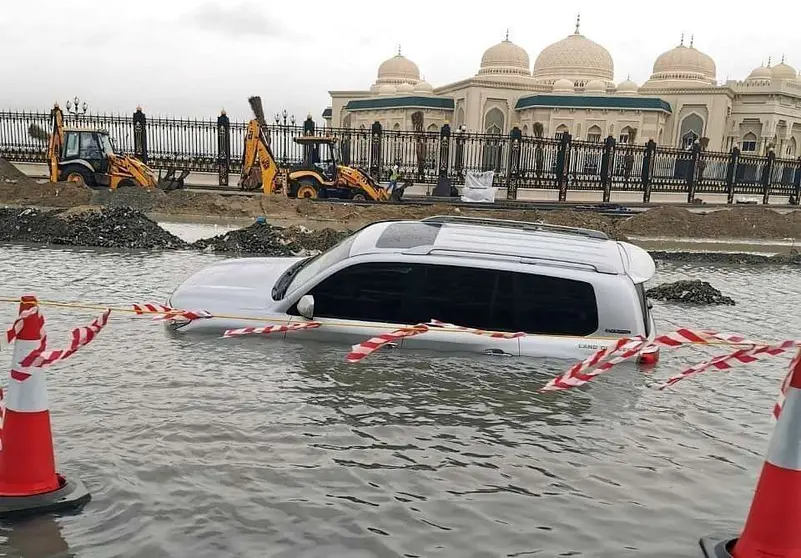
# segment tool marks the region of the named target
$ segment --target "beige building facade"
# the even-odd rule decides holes
[[[692,38],[661,54],[654,63],[651,77],[641,85],[629,80],[615,83],[613,58],[605,48],[581,34],[577,20],[574,33],[542,50],[532,65],[527,51],[507,38],[485,51],[476,75],[436,88],[422,78],[418,66],[399,52],[379,66],[376,81],[366,90],[330,91],[331,104],[322,114],[328,126],[369,130],[374,122],[380,122],[384,130],[413,131],[412,114],[423,112],[423,131],[438,131],[444,123],[468,132],[508,134],[514,126],[531,135],[541,125],[545,137],[556,137],[567,131],[576,140],[599,142],[612,135],[619,143],[655,141],[665,147],[685,148],[704,136],[709,139],[708,150],[727,151],[737,145],[742,152],[762,155],[772,146],[779,158],[801,157],[801,76],[785,61],[756,68],[744,80],[717,81],[715,61],[694,46]]]

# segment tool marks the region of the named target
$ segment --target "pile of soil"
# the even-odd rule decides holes
[[[662,251],[650,251],[652,258],[657,261],[666,261],[682,263],[721,264],[760,265],[801,265],[801,253],[795,251],[785,254],[766,255],[745,253],[707,252],[684,252]]]
[[[642,236],[704,238],[721,238],[744,239],[750,238],[769,239],[801,238],[801,211],[795,211],[782,214],[768,207],[750,206],[738,206],[702,214],[692,213],[685,209],[674,207],[658,207],[634,216],[619,223],[617,229],[625,234]]]
[[[678,302],[699,305],[735,305],[735,301],[731,298],[724,295],[717,289],[711,286],[708,282],[697,280],[682,280],[661,285],[647,290],[646,295],[653,299],[671,302]]]
[[[194,243],[191,247],[212,252],[223,252],[239,254],[255,254],[275,257],[312,255],[328,249],[350,234],[350,231],[340,231],[329,229],[311,230],[301,226],[282,227],[270,225],[266,223],[256,223],[248,227],[230,232],[208,239],[201,239]]]
[[[83,246],[134,249],[178,249],[187,247],[185,242],[166,231],[142,213],[128,208],[99,208],[86,206],[65,210],[52,210],[0,208],[0,241],[13,241],[75,246]]]
[[[72,207],[89,203],[93,193],[91,189],[66,182],[52,183],[48,182],[40,183],[28,177],[7,161],[0,159],[0,204],[10,204],[24,206],[55,207]]]

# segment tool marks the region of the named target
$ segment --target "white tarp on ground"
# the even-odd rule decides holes
[[[497,190],[497,188],[493,187],[494,171],[479,172],[467,171],[465,178],[465,184],[462,190],[461,200],[465,202],[494,202]]]

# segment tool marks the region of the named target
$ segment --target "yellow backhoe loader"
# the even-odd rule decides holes
[[[119,187],[132,187],[136,186],[148,189],[174,190],[184,188],[184,180],[189,173],[186,169],[175,178],[175,169],[169,169],[164,177],[155,174],[153,170],[144,163],[133,157],[115,153],[112,141],[106,130],[91,128],[68,128],[64,126],[63,113],[56,104],[52,112],[52,133],[48,134],[35,125],[29,126],[29,134],[37,139],[49,141],[47,154],[49,169],[49,178],[51,182],[65,181],[92,187],[103,186],[115,190]]]
[[[390,199],[390,194],[361,169],[340,164],[339,145],[337,138],[330,136],[303,136],[294,138],[295,142],[304,146],[304,152],[310,155],[303,164],[283,169],[277,164],[266,135],[266,123],[260,97],[255,96],[248,99],[255,117],[248,123],[243,160],[242,172],[239,184],[242,190],[262,189],[264,193],[282,193],[289,197],[350,199],[356,201],[386,201]]]

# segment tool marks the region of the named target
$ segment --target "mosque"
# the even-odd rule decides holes
[[[645,142],[652,138],[658,145],[685,148],[701,137],[709,138],[709,150],[727,151],[736,145],[745,153],[762,154],[772,147],[779,158],[801,156],[801,76],[786,62],[758,67],[744,80],[717,81],[715,61],[682,37],[680,44],[657,57],[650,78],[642,86],[628,79],[615,84],[613,58],[605,48],[581,34],[578,18],[574,33],[544,49],[531,66],[528,52],[507,38],[484,52],[476,75],[436,88],[422,78],[419,67],[400,53],[380,64],[375,82],[366,90],[330,91],[331,104],[322,114],[329,127],[368,129],[378,120],[385,130],[413,130],[412,113],[423,112],[424,131],[438,131],[447,121],[455,131],[507,134],[516,125],[525,134],[541,133],[546,137],[557,137],[566,131],[578,140],[598,142],[611,135],[619,142]]]

